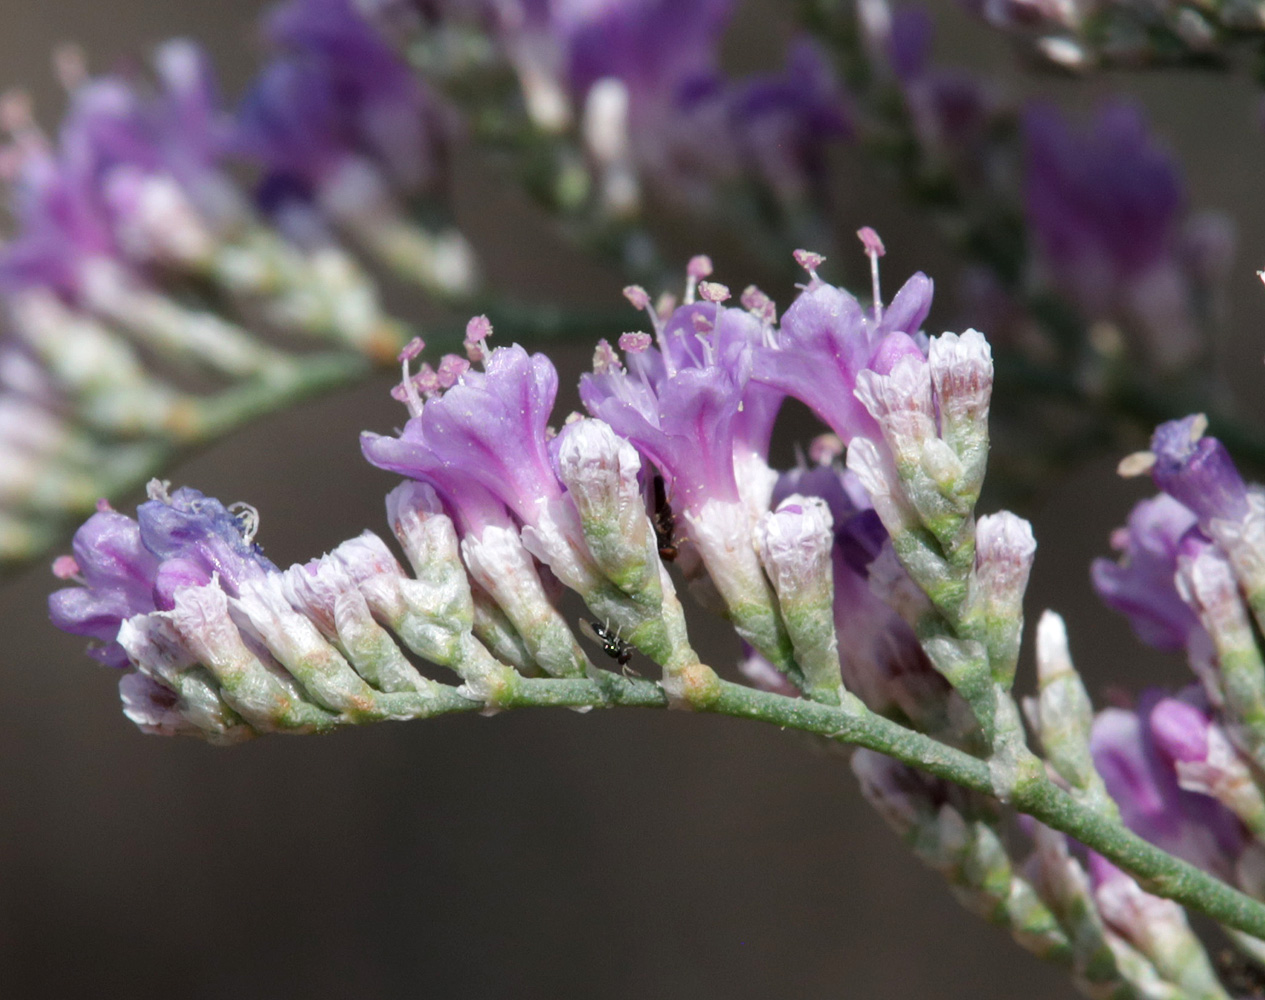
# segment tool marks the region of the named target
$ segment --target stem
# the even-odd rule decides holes
[[[1146,890],[1203,913],[1225,925],[1259,938],[1265,938],[1265,906],[1212,876],[1150,844],[1110,818],[1081,803],[1042,775],[1020,784],[1010,804],[1048,826],[1073,837],[1137,878]],[[695,707],[701,711],[759,721],[778,726],[821,735],[841,743],[868,748],[973,791],[995,795],[987,762],[863,709],[835,706],[763,692],[721,679],[706,702]],[[668,698],[658,683],[605,673],[595,679],[523,679],[503,707],[668,707]],[[476,710],[480,704],[455,699],[449,711]]]

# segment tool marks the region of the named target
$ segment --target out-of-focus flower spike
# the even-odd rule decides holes
[[[84,301],[92,311],[130,333],[147,346],[180,363],[192,358],[233,379],[288,369],[294,362],[286,355],[265,345],[245,329],[212,312],[191,310],[180,305],[172,298],[136,285],[111,262],[102,260],[87,269],[84,278]]]
[[[1030,883],[1015,871],[1002,843],[984,821],[968,822],[953,804],[948,786],[870,750],[857,750],[851,763],[866,798],[923,862],[946,877],[963,906],[1007,928],[1022,947],[1048,960],[1063,962],[1069,958],[1070,942],[1052,912],[1038,897]]]
[[[338,716],[305,700],[297,685],[277,667],[268,664],[246,645],[229,613],[229,598],[217,580],[203,586],[188,586],[176,591],[170,617],[190,655],[213,674],[220,686],[224,700],[256,730],[262,732],[284,731],[315,732],[333,728]]]
[[[178,392],[144,368],[136,351],[114,332],[91,317],[71,309],[46,290],[34,289],[11,296],[9,303],[14,332],[47,367],[79,419],[96,430],[125,435],[145,434],[166,435],[179,439],[191,431],[198,403],[193,396]]]
[[[1013,684],[1023,627],[1023,599],[1036,549],[1036,541],[1029,523],[1008,511],[979,518],[975,535],[975,564],[964,625],[969,632],[983,640],[989,651],[990,667],[995,681],[1007,691]]]
[[[1038,622],[1036,634],[1036,658],[1038,695],[1026,702],[1029,718],[1038,737],[1046,760],[1070,787],[1076,796],[1108,816],[1119,815],[1094,765],[1089,743],[1093,722],[1093,708],[1088,694],[1071,658],[1066,629],[1061,616],[1047,609]]]
[[[755,528],[754,542],[763,565],[777,595],[781,614],[794,649],[800,675],[790,674],[793,680],[802,681],[807,696],[832,704],[841,704],[845,699],[833,610],[834,588],[831,556],[834,538],[832,517],[825,501],[820,498],[791,495],[760,519]]]
[[[1177,589],[1183,598],[1195,611],[1217,650],[1215,680],[1219,689],[1209,692],[1210,700],[1223,706],[1232,724],[1231,733],[1261,766],[1265,766],[1265,664],[1248,611],[1243,602],[1233,568],[1228,558],[1218,547],[1194,536],[1188,536],[1178,557]]]
[[[1151,733],[1160,751],[1171,760],[1181,788],[1213,797],[1234,812],[1259,841],[1265,841],[1265,796],[1252,769],[1231,742],[1225,731],[1208,712],[1187,701],[1176,698],[1165,698],[1156,705],[1150,717]]]
[[[1137,996],[1160,997],[1176,1000],[1172,988],[1147,958],[1105,925],[1094,899],[1089,875],[1080,861],[1069,853],[1066,836],[1035,822],[1031,831],[1035,849],[1025,864],[1025,870],[1040,897],[1056,915],[1070,942],[1072,973],[1082,991],[1092,997],[1128,998]]]
[[[1183,910],[1177,903],[1144,892],[1133,879],[1100,856],[1091,852],[1089,862],[1095,902],[1106,924],[1131,944],[1152,963],[1159,974],[1180,991],[1180,995],[1205,1000],[1230,1000],[1215,973],[1202,943],[1190,928]]]

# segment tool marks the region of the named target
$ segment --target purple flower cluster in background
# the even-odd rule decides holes
[[[1036,102],[1023,116],[1026,176],[1023,199],[1037,259],[1051,282],[1089,318],[1114,321],[1136,340],[1140,355],[1163,370],[1190,363],[1207,346],[1200,334],[1200,305],[1225,281],[1223,272],[1232,254],[1233,238],[1229,222],[1217,214],[1188,215],[1179,167],[1171,155],[1149,133],[1140,108],[1121,100],[1101,106],[1091,122],[1077,130],[1054,107]]]
[[[1124,820],[1142,836],[1250,891],[1259,891],[1253,871],[1260,848],[1262,805],[1253,774],[1262,761],[1261,714],[1265,696],[1256,677],[1262,664],[1253,624],[1263,611],[1260,573],[1265,504],[1260,488],[1246,486],[1221,442],[1205,435],[1206,419],[1198,415],[1160,425],[1148,451],[1128,458],[1121,468],[1130,473],[1148,471],[1161,494],[1139,503],[1111,542],[1122,554],[1118,564],[1101,558],[1091,568],[1094,586],[1107,604],[1127,617],[1140,640],[1159,649],[1184,651],[1201,685],[1173,697],[1155,691],[1145,694],[1134,709],[1110,708],[1099,715],[1093,731],[1093,755]]]

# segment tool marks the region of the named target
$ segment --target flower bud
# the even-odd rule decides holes
[[[123,623],[118,632],[118,641],[140,673],[125,675],[120,684],[126,715],[144,731],[165,735],[188,734],[199,735],[214,743],[227,744],[250,738],[255,732],[224,702],[215,679],[193,659],[175,628],[169,614],[160,612],[134,616]]]
[[[351,576],[372,612],[390,627],[409,649],[431,662],[460,671],[456,658],[461,648],[461,637],[470,630],[473,616],[469,588],[464,573],[448,578],[441,587],[407,577],[384,542],[370,531],[342,543],[329,553]]]
[[[989,651],[990,666],[996,682],[1008,691],[1014,678],[1023,626],[1022,604],[1036,548],[1036,542],[1029,522],[1004,511],[980,518],[976,528],[976,562],[971,584],[970,609],[967,614],[973,634],[981,635]]]
[[[213,674],[220,686],[224,700],[256,730],[263,732],[280,730],[306,732],[331,728],[337,721],[334,715],[307,701],[293,679],[275,666],[264,661],[246,644],[229,614],[229,599],[216,580],[207,586],[186,588],[175,593],[171,620],[190,655]]]
[[[776,597],[765,576],[752,543],[752,528],[748,512],[742,502],[709,499],[698,509],[686,510],[682,515],[687,535],[698,549],[711,581],[724,601],[726,612],[740,638],[756,648],[780,670],[788,673],[797,672],[791,642],[777,607]]]
[[[534,661],[551,676],[584,676],[589,665],[566,621],[549,600],[532,557],[513,528],[487,527],[478,538],[469,534],[462,540],[461,549],[471,578],[493,598],[522,637]]]
[[[284,575],[283,584],[286,596],[291,605],[315,625],[326,639],[336,644],[360,676],[382,692],[423,692],[433,684],[418,673],[387,631],[375,619],[363,595],[346,569],[336,558],[327,555],[303,565],[292,566]]]
[[[754,539],[760,559],[777,595],[782,617],[794,649],[796,660],[803,673],[806,693],[813,698],[835,704],[839,703],[842,687],[838,646],[833,614],[834,591],[832,566],[833,524],[827,503],[819,497],[805,497],[797,494],[783,500],[775,511],[767,512],[756,525]]]
[[[1105,922],[1150,960],[1162,977],[1182,990],[1182,995],[1202,997],[1224,997],[1225,993],[1213,970],[1203,945],[1191,930],[1182,907],[1170,900],[1148,894],[1128,875],[1097,854],[1090,852],[1089,861],[1095,902]]]
[[[578,513],[585,541],[594,561],[608,579],[627,594],[638,594],[650,583],[658,580],[658,557],[650,555],[652,534],[638,480],[641,463],[637,450],[624,439],[618,437],[605,422],[591,418],[577,421],[567,426],[561,435],[557,455],[559,474]]]
[[[1039,737],[1046,760],[1074,791],[1081,793],[1095,808],[1115,816],[1116,810],[1094,766],[1089,741],[1093,720],[1092,704],[1071,658],[1063,618],[1048,609],[1039,620],[1036,637],[1036,658],[1038,681],[1038,696],[1026,702],[1030,720]]]
[[[1223,701],[1228,714],[1236,724],[1235,734],[1260,764],[1265,764],[1265,665],[1230,562],[1217,547],[1195,537],[1187,537],[1178,558],[1177,588],[1183,599],[1196,611],[1216,650],[1216,673],[1210,679],[1220,689],[1209,694],[1213,701]]]
[[[962,480],[955,486],[958,492],[977,497],[983,480],[988,449],[988,418],[993,378],[993,367],[990,347],[983,335],[973,329],[960,334],[946,333],[930,340],[928,358],[930,373],[939,413],[940,434],[960,461],[963,469]]]

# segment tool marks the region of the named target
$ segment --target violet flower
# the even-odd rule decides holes
[[[106,507],[93,515],[76,531],[73,542],[74,562],[81,585],[59,590],[49,597],[50,618],[58,629],[95,640],[88,653],[109,666],[123,668],[128,665],[127,656],[116,640],[120,624],[130,616],[156,610],[152,589],[160,560],[143,545],[139,524],[135,520]]]
[[[116,641],[120,623],[134,615],[173,608],[176,592],[187,586],[204,586],[216,577],[226,592],[233,596],[244,581],[260,579],[275,569],[248,536],[252,530],[246,515],[231,513],[219,502],[187,487],[168,494],[164,484],[150,483],[150,499],[139,507],[135,521],[106,507],[98,511],[76,533],[73,548],[79,586],[63,589],[50,596],[50,616],[61,629],[92,638],[105,646],[90,648],[90,653],[113,667],[125,667],[128,661]]]
[[[1106,604],[1126,616],[1139,639],[1160,650],[1185,649],[1193,632],[1199,628],[1197,617],[1179,595],[1175,583],[1179,545],[1183,536],[1196,525],[1196,516],[1171,496],[1161,495],[1137,504],[1130,514],[1127,526],[1112,533],[1111,545],[1121,554],[1119,563],[1100,558],[1092,564],[1091,572],[1094,588]]]
[[[507,521],[496,513],[498,503],[513,512],[521,523],[535,523],[539,506],[562,495],[550,461],[547,427],[557,392],[557,372],[544,354],[530,355],[518,345],[492,350],[484,362],[484,371],[467,370],[456,385],[421,406],[398,438],[365,432],[360,442],[371,464],[432,484],[468,531],[473,528]]]
[[[1164,695],[1154,690],[1143,694],[1134,710],[1111,708],[1100,712],[1091,733],[1091,748],[1096,766],[1127,827],[1163,849],[1229,881],[1235,881],[1235,867],[1247,843],[1242,824],[1235,815],[1211,797],[1181,789],[1171,758],[1162,751],[1155,738],[1153,716]],[[1165,746],[1172,749],[1174,741],[1166,736]]]
[[[910,278],[880,316],[868,315],[852,294],[815,278],[784,314],[771,346],[755,348],[751,378],[804,402],[846,445],[858,434],[875,439],[880,437],[878,425],[854,393],[859,373],[879,361],[881,348],[887,347],[884,357],[892,364],[898,354],[909,351],[923,355],[909,339],[887,343],[892,334],[917,335],[930,309],[933,283],[920,273]]]
[[[416,191],[436,179],[443,133],[434,100],[408,65],[349,0],[292,0],[275,10],[265,23],[265,38],[281,52],[256,81],[239,112],[234,143],[237,149],[264,164],[276,188],[288,183],[313,192],[332,182],[340,169],[358,161],[368,161],[399,191]]]
[[[1198,415],[1164,423],[1157,428],[1151,441],[1151,452],[1156,458],[1150,474],[1158,487],[1193,513],[1205,527],[1214,520],[1241,521],[1248,512],[1248,491],[1224,445],[1215,438],[1204,436],[1207,420]]]
[[[1026,170],[1025,207],[1039,257],[1054,281],[1090,319],[1114,319],[1137,333],[1141,349],[1162,368],[1177,367],[1201,350],[1194,303],[1198,280],[1185,261],[1183,242],[1186,197],[1178,170],[1170,155],[1151,139],[1139,109],[1122,102],[1102,107],[1089,127],[1074,131],[1051,106],[1033,105],[1025,115]]]

